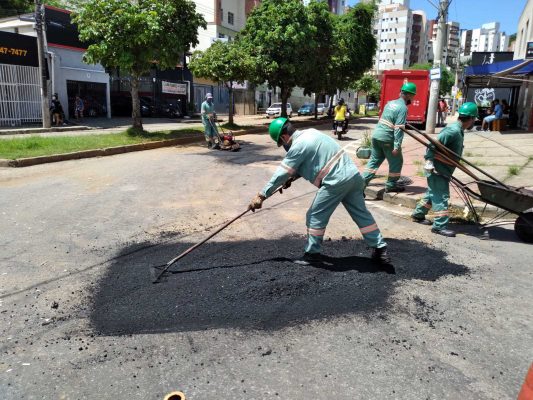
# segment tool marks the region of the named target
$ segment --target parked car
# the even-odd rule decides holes
[[[131,97],[127,96],[119,95],[115,95],[111,97],[111,108],[112,116],[132,116],[132,101]],[[140,109],[142,117],[148,117],[152,116],[152,109],[151,102],[149,97],[140,97]]]
[[[273,103],[266,111],[266,116],[267,118],[274,117],[278,117],[281,115],[281,111],[282,103]],[[288,116],[291,117],[292,115],[292,108],[290,103],[287,103],[287,106],[286,111]]]
[[[377,106],[376,103],[366,103],[366,107],[367,111],[372,111],[377,110]]]
[[[298,113],[297,111],[298,116],[303,115],[314,115],[315,109],[315,108],[314,104],[310,104],[306,103],[307,104],[302,105],[298,111]]]
[[[321,115],[323,115],[326,111],[327,108],[325,103],[318,103],[317,106],[317,113]]]

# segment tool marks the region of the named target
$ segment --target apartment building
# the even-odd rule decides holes
[[[413,20],[413,14],[409,7],[409,0],[383,0],[379,3],[378,14],[374,26],[374,33],[376,36],[378,46],[375,59],[374,72],[379,75],[385,70],[396,69],[405,69],[410,65],[411,55],[411,43]]]
[[[517,30],[517,34],[514,53],[514,59],[525,59],[526,55],[527,42],[533,42],[533,0],[528,0],[520,17]]]
[[[445,65],[452,66],[460,52],[461,47],[460,42],[460,26],[458,22],[451,21],[446,23],[445,42],[442,51],[442,63]],[[428,24],[429,28],[428,30],[429,34],[430,50],[428,57],[428,61],[434,61],[434,58],[436,43],[438,28],[438,20],[430,20]]]
[[[340,15],[344,14],[345,10],[347,6],[347,0],[321,0],[328,3],[329,8],[331,12],[335,14]],[[311,0],[303,0],[304,5],[308,5],[310,1]]]
[[[427,62],[428,56],[428,49],[427,18],[425,12],[421,10],[414,10],[412,13],[413,21],[411,38],[411,42],[409,64],[410,65]]]
[[[461,56],[468,56],[475,52],[499,52],[507,50],[509,43],[509,36],[502,32],[499,31],[501,25],[497,22],[490,22],[481,26],[483,27],[476,29],[463,31],[461,38],[461,46],[462,49]]]

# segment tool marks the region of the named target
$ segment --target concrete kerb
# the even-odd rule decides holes
[[[88,158],[108,156],[130,152],[148,150],[157,148],[191,144],[204,141],[203,133],[196,136],[157,141],[99,149],[89,150],[67,153],[17,159],[13,160],[4,159],[0,159],[0,167],[24,167],[48,163]],[[267,130],[267,127],[262,126],[238,131],[232,131],[233,135],[238,136],[263,133]],[[315,126],[328,124],[328,121],[319,120],[317,121],[299,121],[294,124],[297,126]]]
[[[94,130],[95,128],[87,126],[62,126],[64,127],[40,128],[15,129],[11,130],[0,130],[0,135],[28,134],[45,133],[52,132],[75,131]]]
[[[370,187],[365,188],[365,193],[368,198],[373,198],[404,207],[411,210],[414,210],[417,204],[423,196],[421,195],[416,196],[403,193],[385,193],[385,187]],[[493,218],[505,211],[489,204],[481,206],[475,204],[474,207],[479,214],[484,218]],[[462,215],[466,205],[458,202],[449,202],[449,209],[455,214]]]

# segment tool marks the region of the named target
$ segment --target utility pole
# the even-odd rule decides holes
[[[44,21],[43,8],[41,0],[35,0],[35,27],[37,34],[38,56],[40,73],[41,75],[41,94],[42,122],[43,128],[50,128],[51,124],[49,108],[48,89],[48,84],[46,74],[46,63],[44,51],[44,42],[43,29]]]
[[[441,68],[443,49],[446,38],[445,31],[446,33],[446,25],[449,0],[440,0],[439,7],[437,32],[433,68]],[[439,96],[440,78],[431,81],[427,120],[426,131],[430,135],[435,133],[436,118]]]

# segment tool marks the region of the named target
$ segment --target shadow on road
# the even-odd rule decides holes
[[[164,244],[133,253],[128,246],[120,252],[125,255],[116,259],[97,285],[92,296],[91,321],[94,332],[103,335],[117,335],[145,333],[194,331],[221,328],[230,328],[246,330],[276,330],[306,322],[350,314],[372,315],[376,311],[387,312],[389,298],[399,282],[410,279],[433,281],[446,276],[459,276],[468,273],[467,267],[449,262],[445,253],[413,240],[389,240],[389,246],[396,271],[395,275],[378,271],[368,258],[369,251],[361,240],[325,242],[325,251],[332,266],[318,267],[298,265],[290,261],[302,255],[305,238],[297,236],[274,240],[257,240],[208,243],[171,267],[172,273],[159,284],[152,284],[149,270],[150,266],[163,264],[192,243]]]
[[[275,143],[269,146],[257,144],[252,142],[242,140],[237,136],[236,141],[240,144],[241,149],[235,152],[220,150],[211,150],[207,153],[202,153],[202,156],[206,154],[213,157],[222,162],[240,165],[245,165],[260,162],[275,161],[280,163],[286,153],[283,149],[280,149],[279,154],[273,155],[268,155],[265,150],[270,150],[275,147]]]

